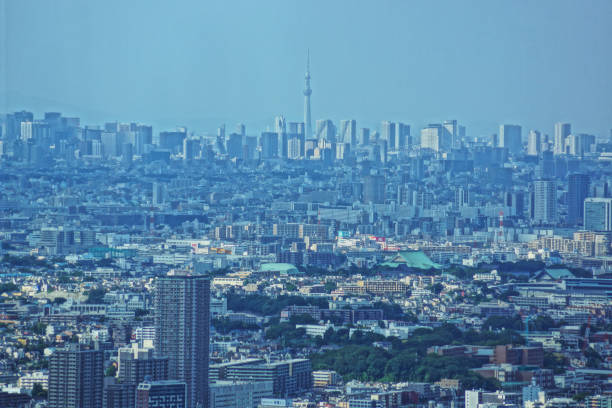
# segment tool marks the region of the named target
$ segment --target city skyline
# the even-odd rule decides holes
[[[275,4],[273,17],[247,6],[231,12],[215,2],[202,6],[190,4],[169,11],[152,5],[139,32],[128,24],[138,8],[111,2],[106,9],[91,5],[71,6],[72,2],[57,2],[51,5],[40,2],[19,3],[7,2],[0,15],[6,22],[3,57],[6,61],[0,105],[0,112],[29,109],[40,115],[44,111],[62,111],[93,123],[115,117],[120,122],[132,117],[161,129],[184,125],[200,133],[212,133],[222,123],[244,122],[248,129],[265,130],[279,114],[292,121],[303,118],[299,81],[304,75],[303,54],[311,49],[315,94],[312,103],[312,119],[357,119],[359,127],[372,127],[384,120],[403,121],[417,128],[451,117],[465,122],[470,137],[494,134],[501,123],[514,123],[552,135],[555,122],[569,122],[582,132],[608,137],[612,107],[606,102],[612,86],[605,73],[612,69],[612,61],[602,49],[612,30],[607,23],[612,12],[610,4],[585,9],[572,2],[540,2],[538,6],[521,3],[518,8],[475,1],[461,6],[448,3],[438,7],[416,3],[391,3],[386,7],[375,7],[360,2],[329,5],[318,19],[347,28],[330,38],[327,28],[320,33],[311,25],[295,21],[299,36],[289,26],[297,19],[311,20],[316,7]],[[228,28],[235,19],[245,30],[258,23],[251,11],[260,13],[267,30],[256,29],[252,39],[232,35]],[[117,12],[116,27],[102,37],[84,23]],[[424,36],[420,30],[435,15],[449,26]],[[339,18],[345,10],[355,22],[371,16],[372,30],[362,29]],[[496,15],[518,18],[516,29],[497,24]],[[218,14],[219,22],[197,26],[197,17]],[[417,20],[391,27],[395,20],[406,13]],[[49,32],[48,14],[65,28]],[[15,16],[27,13],[32,19],[18,26]],[[174,33],[168,32],[165,21],[182,24]],[[463,17],[461,25],[451,18],[451,13]],[[32,56],[42,57],[46,64],[35,63]],[[191,44],[195,47],[173,47],[177,43]],[[48,75],[55,80],[42,83]]]

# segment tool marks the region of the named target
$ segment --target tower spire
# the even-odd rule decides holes
[[[304,114],[305,138],[311,138],[312,136],[311,113],[310,102],[310,97],[312,93],[312,90],[310,86],[310,54],[308,48],[307,54],[307,58],[305,78],[305,87],[303,92],[304,96]]]

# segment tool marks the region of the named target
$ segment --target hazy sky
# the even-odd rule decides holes
[[[254,134],[273,124],[274,115],[283,114],[289,122],[303,120],[303,89],[306,49],[311,50],[313,120],[356,118],[359,126],[377,126],[381,120],[400,120],[413,125],[413,135],[424,124],[454,117],[467,126],[469,136],[495,133],[499,123],[516,123],[545,132],[551,134],[554,121],[571,121],[574,130],[606,135],[612,127],[612,0],[463,1],[391,1],[323,0],[319,1],[261,0],[230,1],[40,0],[0,0],[0,47],[4,47],[0,61],[0,111],[29,109],[38,114],[51,110],[82,117],[84,123],[132,120],[170,128],[180,124],[199,131],[212,131],[224,121],[230,130],[240,121],[246,124],[248,133]]]

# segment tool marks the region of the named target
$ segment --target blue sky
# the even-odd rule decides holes
[[[306,49],[311,50],[313,119],[324,118],[339,119],[356,118],[359,126],[376,127],[381,120],[399,120],[413,125],[413,133],[424,124],[454,118],[467,125],[469,136],[482,136],[496,132],[499,123],[519,123],[526,131],[532,127],[550,134],[556,121],[571,121],[574,130],[608,136],[612,125],[612,0],[557,0],[519,1],[481,0],[399,1],[320,0],[176,1],[0,0],[4,8],[0,31],[4,59],[0,111],[31,109],[38,114],[51,110],[82,117],[87,124],[111,119],[152,123],[157,130],[182,125],[198,131],[213,131],[224,121],[231,130],[237,122],[244,122],[250,135],[273,125],[273,116],[282,114],[290,121],[302,121],[302,94]]]

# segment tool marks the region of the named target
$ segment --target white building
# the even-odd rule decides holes
[[[228,381],[214,381],[210,383],[209,408],[254,408],[258,407],[262,399],[273,397],[273,381],[246,382]]]

